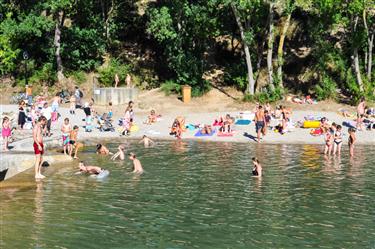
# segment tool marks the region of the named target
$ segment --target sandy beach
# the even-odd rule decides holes
[[[77,125],[81,128],[78,137],[84,144],[87,140],[108,142],[116,140],[116,142],[126,141],[128,139],[140,139],[144,134],[155,140],[176,139],[169,135],[171,125],[176,116],[181,116],[185,117],[186,123],[195,125],[202,124],[212,124],[215,119],[228,113],[234,117],[239,117],[241,111],[218,112],[200,113],[192,113],[188,108],[185,112],[179,108],[178,112],[174,111],[163,113],[160,121],[151,125],[143,124],[147,117],[148,113],[143,110],[135,108],[135,123],[139,128],[137,132],[132,132],[130,136],[120,136],[118,132],[101,132],[95,127],[92,132],[85,132],[83,127],[85,126],[83,110],[78,109],[75,115],[71,115],[68,108],[60,107],[59,112],[61,116],[58,121],[52,124],[52,135],[51,139],[59,139],[61,136],[61,126],[64,118],[68,117],[72,125]],[[282,135],[271,130],[268,131],[266,136],[263,138],[261,143],[272,144],[324,144],[323,136],[313,136],[309,134],[310,129],[295,128]],[[198,130],[186,130],[182,136],[182,140],[191,140],[191,139],[204,141],[229,142],[256,143],[255,139],[256,135],[254,121],[249,125],[234,125],[232,129],[236,132],[230,137],[220,137],[215,134],[213,136],[197,137],[195,135]],[[324,112],[314,111],[298,110],[293,112],[292,117],[292,122],[303,121],[305,116],[312,115],[315,117],[326,117],[331,121],[341,125],[345,121],[349,121],[349,118],[345,118],[334,112]],[[375,144],[375,130],[370,131],[366,130],[356,132],[357,140],[357,144]],[[7,113],[11,112],[17,113],[17,106],[13,105],[0,105],[0,111]],[[121,115],[121,111],[116,111],[114,117],[113,125],[117,128],[119,119]],[[31,130],[23,130],[21,136],[31,138]],[[348,138],[347,128],[343,126],[345,146]],[[30,142],[30,151],[33,145]],[[94,120],[95,125],[97,120]]]

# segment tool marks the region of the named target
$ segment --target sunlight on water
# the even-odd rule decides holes
[[[137,144],[130,144],[132,151],[137,153],[146,171],[145,175],[137,176],[131,174],[131,164],[129,160],[122,162],[109,162],[108,158],[95,155],[94,148],[88,148],[81,155],[87,163],[104,167],[112,172],[107,178],[100,181],[84,176],[73,175],[77,168],[76,162],[64,165],[54,165],[46,169],[47,180],[37,184],[32,181],[32,171],[20,175],[8,182],[0,189],[1,230],[0,248],[307,248],[375,248],[375,148],[357,146],[355,160],[348,159],[345,149],[341,159],[321,155],[321,147],[313,145],[252,145],[229,143],[179,142],[159,142],[156,147],[146,149]],[[262,179],[251,178],[251,156],[257,156],[263,164],[264,175]],[[111,145],[113,152],[117,145]]]

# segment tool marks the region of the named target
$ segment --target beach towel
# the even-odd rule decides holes
[[[197,137],[201,137],[212,136],[215,134],[216,130],[211,130],[213,131],[209,134],[204,134],[200,133],[203,131],[201,130],[200,130],[193,136]]]
[[[252,120],[240,119],[236,121],[235,124],[236,125],[248,125],[252,122],[250,121]]]
[[[356,122],[352,121],[345,121],[341,124],[344,126],[350,128],[356,128]]]
[[[323,130],[320,128],[316,128],[318,129],[313,129],[310,131],[310,135],[315,136],[319,136],[323,134]]]
[[[217,136],[220,137],[229,137],[233,136],[235,132],[233,131],[229,133],[225,132],[218,132]]]
[[[192,124],[188,124],[187,126],[186,124],[186,128],[191,131],[194,131],[196,128],[196,126]]]

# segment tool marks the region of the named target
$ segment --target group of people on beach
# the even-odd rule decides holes
[[[49,137],[52,135],[51,130],[52,123],[59,118],[58,110],[62,100],[58,93],[49,103],[45,98],[37,98],[33,104],[29,86],[27,89],[27,101],[21,101],[19,105],[18,123],[19,129],[23,129],[26,123],[29,122],[33,130],[33,146],[36,157],[35,164],[35,178],[45,178],[41,173],[41,165],[43,161],[44,148],[43,137]],[[277,120],[280,122],[273,128],[281,134],[287,132],[290,125],[292,110],[282,105],[278,106],[273,110],[270,103],[263,105],[257,104],[254,110],[254,117],[256,136],[256,140],[259,144],[263,137],[267,135],[267,131],[271,128],[271,120]],[[325,140],[324,154],[329,155],[340,155],[343,141],[343,127],[334,123],[328,122],[326,118],[320,119],[320,128]],[[83,147],[82,143],[78,142],[78,134],[80,129],[78,125],[72,125],[69,118],[66,116],[60,130],[61,132],[63,153],[72,157],[78,160],[78,150]],[[83,97],[83,93],[77,86],[74,93],[70,99],[70,109],[69,111],[72,116],[76,115],[77,109],[82,109],[85,116],[85,131],[91,131],[93,116],[99,116],[93,106],[93,100],[82,105]],[[363,97],[357,107],[357,112],[356,127],[349,128],[348,144],[350,157],[354,156],[354,145],[357,139],[355,134],[356,130],[363,130],[363,120],[369,110]],[[134,118],[133,101],[130,101],[126,107],[123,117],[119,120],[121,135],[129,135],[134,125]],[[236,119],[228,114],[215,121],[214,126],[219,126],[219,133],[232,133],[232,127]],[[120,145],[117,152],[113,154],[102,144],[97,144],[97,154],[106,155],[111,155],[112,160],[120,159],[125,160],[125,145]],[[180,139],[187,127],[183,116],[177,116],[172,125],[170,134]],[[9,150],[8,146],[12,130],[11,120],[4,116],[2,124],[2,135],[4,143],[4,151]],[[142,166],[134,153],[130,153],[128,158],[134,162],[134,172],[143,172]],[[144,123],[150,125],[158,121],[161,116],[156,114],[155,110],[151,110],[150,114]],[[262,169],[258,159],[253,158],[254,169],[253,174],[258,176],[262,176]],[[108,103],[108,110],[100,118],[107,120],[111,120],[113,116],[112,102]],[[202,134],[210,134],[214,131],[211,125],[199,126]],[[141,141],[146,147],[155,143],[145,135]],[[88,168],[87,172],[99,172],[98,168],[91,168],[80,162],[80,169]]]

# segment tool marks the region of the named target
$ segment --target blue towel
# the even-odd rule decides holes
[[[186,125],[186,128],[191,131],[193,131],[197,128],[193,125],[191,124],[187,124],[189,125]]]
[[[248,120],[240,119],[236,121],[235,125],[249,125],[251,122],[251,120]]]
[[[214,136],[213,135],[215,134],[216,130],[212,130],[211,134],[202,134],[200,129],[195,135],[197,137]]]

